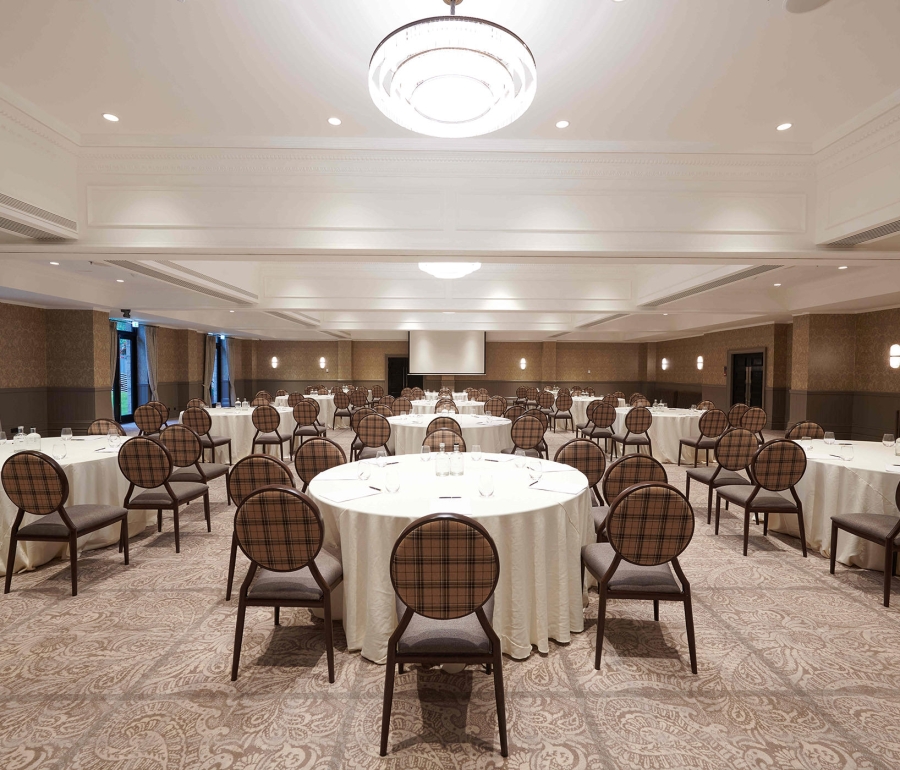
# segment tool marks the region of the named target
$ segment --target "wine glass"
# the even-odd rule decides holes
[[[67,453],[66,443],[63,441],[58,441],[53,443],[52,450],[52,456],[58,461],[60,461],[66,457]]]
[[[515,458],[514,462],[516,467],[521,469],[525,466],[526,460],[526,455],[524,450],[520,449],[516,449],[514,454]]]
[[[67,427],[61,430],[61,436],[62,440],[67,442],[71,439],[73,434],[72,429]]]
[[[808,436],[803,436],[800,441],[801,445],[806,453],[809,454],[811,453],[813,446],[812,438]]]
[[[361,462],[358,469],[357,474],[358,478],[362,481],[366,481],[370,478],[371,474],[371,470],[370,465],[366,462]]]
[[[480,461],[482,458],[482,450],[480,445],[473,445],[471,453],[472,460],[476,462]]]
[[[400,480],[399,475],[395,469],[389,469],[385,475],[385,489],[390,493],[395,493],[399,490],[400,484]]]
[[[375,455],[376,462],[379,468],[384,468],[386,461],[386,451],[382,448],[378,448]]]
[[[854,459],[855,453],[853,445],[849,444],[841,445],[840,450],[841,458],[845,461],[851,461]]]
[[[895,436],[892,434],[884,434],[882,442],[885,447],[893,447],[895,440]]]
[[[430,460],[431,455],[431,451],[429,446],[425,445],[421,447],[421,460],[427,462]]]
[[[479,494],[483,497],[492,497],[494,490],[494,486],[493,475],[486,473],[482,473],[479,478]]]
[[[537,483],[542,478],[542,470],[540,460],[533,460],[528,463],[527,468],[530,479],[532,484]]]
[[[827,431],[824,435],[824,440],[825,444],[831,445],[835,443],[835,436],[833,432]]]

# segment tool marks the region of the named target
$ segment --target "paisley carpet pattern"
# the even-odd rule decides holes
[[[236,602],[223,601],[233,513],[221,480],[213,484],[213,533],[206,533],[200,505],[191,505],[182,517],[182,554],[175,554],[170,515],[161,535],[149,528],[131,541],[131,565],[125,568],[115,547],[85,553],[80,562],[79,597],[70,597],[68,564],[58,561],[14,577],[12,594],[0,597],[0,767],[4,770],[130,768],[148,770],[400,768],[533,768],[537,770],[616,768],[897,768],[900,764],[900,608],[881,607],[881,574],[840,567],[832,577],[822,556],[801,557],[797,540],[751,528],[750,556],[741,557],[741,523],[726,513],[719,538],[707,524],[703,489],[692,496],[698,522],[694,540],[680,560],[693,588],[699,674],[691,675],[681,607],[662,604],[660,623],[653,622],[650,602],[611,602],[601,671],[593,671],[598,596],[592,591],[585,632],[525,661],[505,660],[510,758],[500,758],[491,677],[471,668],[454,675],[413,666],[397,679],[388,758],[377,756],[385,669],[347,651],[340,625],[336,625],[336,682],[328,685],[321,623],[306,610],[282,610],[282,626],[273,627],[271,609],[249,608],[239,681],[229,681]],[[671,482],[683,489],[684,471],[668,465]],[[548,434],[552,452],[572,434]],[[347,430],[331,434],[346,448],[351,436]],[[239,558],[237,585],[246,566]]]

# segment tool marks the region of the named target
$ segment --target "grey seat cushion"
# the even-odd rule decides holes
[[[595,532],[599,532],[604,525],[609,514],[609,506],[592,506],[591,511],[593,519]]]
[[[319,428],[314,424],[310,425],[300,426],[295,426],[293,433],[294,436],[311,436],[316,437],[319,433]]]
[[[680,444],[691,447],[702,449],[714,449],[717,442],[717,438],[706,437],[702,436],[696,436],[698,437],[684,438],[680,439]]]
[[[157,487],[140,493],[132,498],[128,505],[129,508],[149,508],[166,507],[172,505],[172,498],[164,487]],[[177,502],[182,502],[199,497],[208,492],[208,486],[202,483],[188,482],[173,482],[170,486]]]
[[[351,445],[351,449],[355,451],[362,450],[364,446],[361,440],[357,437],[353,439]]]
[[[796,511],[796,506],[793,500],[785,497],[777,492],[771,492],[761,488],[750,506],[754,510],[761,510],[791,512]],[[718,494],[724,499],[741,506],[745,507],[754,487],[750,485],[740,486],[734,484],[720,488]]]
[[[490,642],[476,615],[473,613],[462,618],[451,620],[434,620],[415,614],[398,642],[398,651],[402,653],[423,654],[483,653],[488,655],[491,651]],[[492,622],[494,599],[493,594],[484,607],[488,623]],[[396,603],[398,622],[406,612],[406,606],[398,597]]]
[[[681,587],[669,563],[653,566],[639,566],[622,559],[608,585],[610,590],[645,592],[649,594],[668,593],[676,594],[681,593]],[[582,560],[587,568],[599,581],[610,567],[615,556],[615,551],[609,543],[596,543],[582,547]]]
[[[190,466],[183,468],[176,468],[170,477],[170,482],[186,482],[203,483],[203,479],[194,466]],[[224,464],[216,463],[199,463],[200,467],[203,471],[207,479],[215,479],[226,475],[228,471],[229,466]]]
[[[832,521],[836,523],[843,529],[867,539],[872,539],[883,542],[898,523],[898,517],[882,514],[853,513],[836,515],[831,517]],[[895,545],[900,546],[900,534],[894,540]]]
[[[231,437],[221,436],[210,436],[204,435],[199,437],[200,441],[202,447],[207,448],[229,444],[231,441]]]
[[[111,522],[127,513],[125,507],[85,504],[67,507],[66,512],[78,531],[91,529]],[[19,529],[18,537],[25,539],[30,536],[53,537],[68,538],[69,530],[58,512],[42,516],[37,520]]]
[[[290,436],[284,436],[280,438],[272,432],[271,434],[262,434],[253,439],[255,444],[275,445],[286,442],[290,440]]]
[[[291,572],[276,572],[261,568],[248,592],[248,598],[264,601],[320,601],[324,594],[307,566],[302,569]],[[319,552],[314,561],[327,585],[333,587],[343,575],[341,560],[324,549]]]
[[[594,426],[594,427],[587,430],[587,435],[592,438],[611,438],[614,434],[611,428],[607,428]]]
[[[631,445],[650,445],[650,440],[648,435],[644,433],[640,434],[633,434],[618,433],[611,436],[615,442]]]
[[[737,473],[723,468],[712,483],[714,487],[733,485],[750,485],[749,480]],[[707,467],[688,468],[686,475],[691,479],[707,485],[711,484],[711,479],[718,466],[711,466]]]

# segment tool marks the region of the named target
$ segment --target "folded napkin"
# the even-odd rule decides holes
[[[489,462],[499,462],[501,463],[513,461],[516,457],[514,455],[499,454],[485,459]]]
[[[342,468],[329,473],[327,478],[320,478],[319,481],[355,481],[359,480],[357,472],[352,468]]]
[[[321,497],[335,503],[342,503],[362,498],[379,494],[381,490],[363,482],[359,482],[334,490],[329,490],[327,494],[322,494]]]
[[[888,464],[886,467],[886,472],[891,473],[900,474],[900,465]]]
[[[550,479],[543,478],[530,486],[531,489],[561,493],[574,495],[580,493],[584,488],[583,483],[579,480],[569,480],[557,477]]]

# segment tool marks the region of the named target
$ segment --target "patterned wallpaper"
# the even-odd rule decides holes
[[[533,382],[540,381],[543,368],[542,354],[543,356],[542,342],[496,342],[486,341],[485,346],[485,359],[486,379],[497,381],[514,381]],[[521,369],[520,362],[523,356],[526,360],[526,370]]]
[[[773,364],[775,333],[775,324],[768,324],[757,326],[706,334],[703,338],[705,351],[704,356],[703,384],[722,387],[726,385],[724,369],[728,364],[728,352],[733,351],[763,348],[767,350],[766,387],[774,387],[774,374],[775,368]]]
[[[673,340],[663,341],[656,343],[656,382],[695,384],[699,386],[703,380],[703,375],[706,365],[705,341],[703,336]],[[700,355],[704,356],[704,370],[697,370],[697,359]],[[664,357],[668,362],[668,368],[663,371],[661,362]]]
[[[852,315],[824,315],[814,314],[809,316],[809,336],[808,389],[814,391],[852,391],[857,380],[855,371],[856,349],[856,317]]]
[[[42,309],[4,303],[0,303],[0,388],[11,388],[45,387],[47,382],[46,325],[46,310]]]
[[[203,379],[206,334],[200,332],[188,331],[186,344],[187,360],[187,381],[193,383],[201,383]]]
[[[891,344],[900,344],[900,308],[855,315],[856,327],[855,386],[858,391],[881,393],[900,393],[900,369],[890,369],[888,358]]]
[[[93,311],[85,310],[63,310],[51,309],[46,311],[47,335],[47,387],[84,388],[93,388],[95,375],[94,344],[94,326]],[[109,360],[107,348],[106,363],[107,369]]]
[[[109,319],[108,312],[92,311],[93,360],[94,366],[94,388],[112,388],[112,373],[110,369],[110,352],[111,340]]]
[[[637,381],[643,380],[640,358],[645,348],[641,343],[572,343],[558,342],[556,350],[556,360],[557,382],[562,383],[596,382]]]
[[[183,382],[188,381],[188,358],[187,353],[188,335],[194,333],[187,330],[166,328],[160,327],[157,332],[158,350],[158,383]]]
[[[373,341],[371,342],[352,342],[352,379],[357,382],[372,381],[386,381],[387,377],[386,355],[404,356],[408,355],[407,341]]]
[[[324,341],[319,342],[258,340],[254,342],[257,373],[256,379],[317,380],[323,377],[333,380],[337,379],[338,355],[338,342]],[[326,359],[327,368],[331,371],[326,375],[319,367],[319,359],[323,355]],[[272,369],[270,360],[274,357],[278,357],[278,369]]]
[[[802,315],[793,317],[792,332],[792,362],[790,386],[792,390],[804,391],[808,389],[809,343],[810,315]]]

